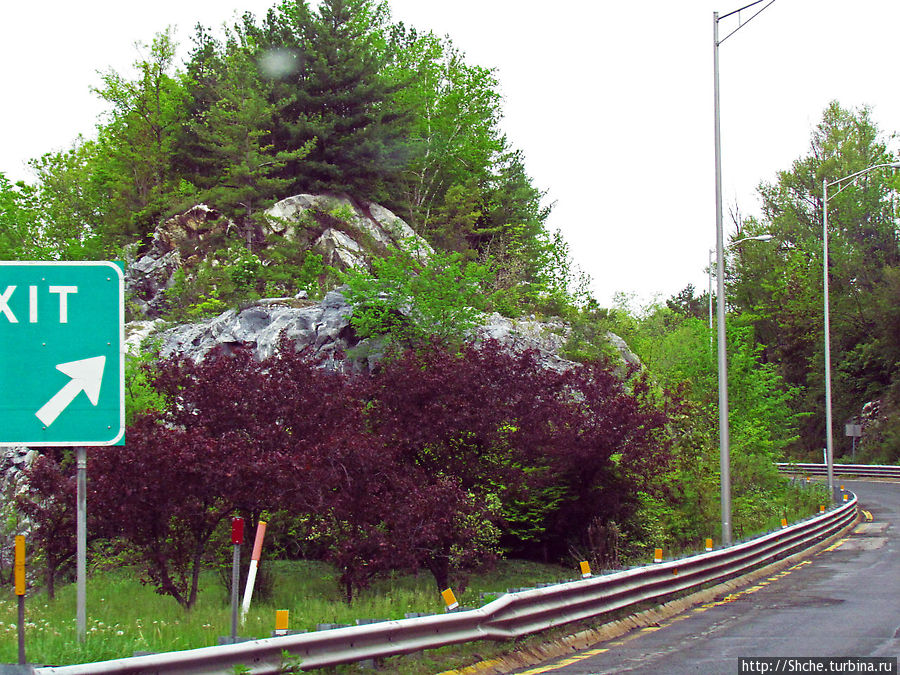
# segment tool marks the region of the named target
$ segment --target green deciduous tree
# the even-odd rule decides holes
[[[763,208],[762,218],[747,225],[755,233],[765,231],[774,234],[776,246],[747,247],[735,261],[729,285],[729,297],[753,325],[767,359],[776,362],[784,379],[802,392],[793,411],[807,413],[797,450],[817,458],[824,444],[824,390],[822,263],[822,181],[833,181],[875,165],[893,161],[867,109],[847,110],[835,102],[829,105],[813,133],[809,153],[794,162],[790,170],[780,172],[774,182],[760,185]],[[878,299],[891,272],[900,266],[900,250],[891,173],[876,169],[829,196],[829,275],[835,425],[858,415],[866,402],[878,399],[889,389],[897,371],[893,362],[870,359],[872,345],[896,342],[896,336],[887,336],[883,330],[892,323]],[[834,435],[839,455],[849,450],[849,442],[839,434]]]
[[[175,71],[174,62],[176,47],[171,28],[154,36],[147,54],[134,63],[136,77],[132,80],[112,70],[101,74],[102,85],[95,92],[109,104],[108,121],[100,130],[97,178],[105,193],[110,205],[109,217],[118,222],[118,234],[127,238],[141,237],[153,229],[160,215],[173,207],[168,198],[177,191],[178,183],[171,161],[176,145],[177,133],[184,119],[184,104],[186,97],[184,82]]]
[[[706,321],[684,316],[665,307],[654,306],[645,310],[644,316],[618,322],[616,332],[623,335],[657,383],[665,390],[674,393],[664,399],[672,408],[670,415],[674,457],[673,472],[663,484],[662,491],[669,496],[658,498],[673,507],[664,520],[675,543],[685,545],[711,535],[718,518],[718,494],[710,488],[718,485],[718,441],[711,430],[716,429],[718,413],[718,368],[715,346]],[[730,446],[735,532],[750,533],[760,526],[757,516],[765,495],[780,491],[782,482],[774,465],[794,443],[804,416],[795,412],[798,391],[779,375],[776,364],[766,362],[762,348],[754,342],[752,329],[729,319],[726,332],[727,337]]]
[[[10,260],[40,258],[43,247],[39,238],[40,234],[37,219],[34,189],[23,182],[12,183],[0,172],[0,260]]]
[[[453,344],[459,344],[477,324],[483,310],[486,306],[485,287],[490,271],[484,266],[464,259],[459,253],[436,253],[424,259],[413,252],[394,250],[385,257],[373,259],[371,271],[360,269],[348,271],[343,278],[348,285],[347,297],[354,308],[351,323],[362,337],[383,335],[396,346],[403,348],[422,345],[435,338]]]
[[[477,222],[477,217],[470,221],[464,216],[475,211],[470,207],[459,221],[449,213],[439,214],[435,210],[442,205],[448,208],[461,201],[460,190],[478,202],[498,155],[506,145],[498,125],[501,117],[499,87],[494,70],[467,63],[464,54],[454,47],[449,38],[442,39],[429,32],[423,34],[398,24],[392,35],[392,60],[387,67],[387,76],[399,86],[395,99],[401,108],[409,112],[408,157],[400,185],[402,193],[394,198],[404,200],[410,222],[416,223],[423,234],[429,234],[435,221],[446,229],[455,227],[460,237],[471,236]]]

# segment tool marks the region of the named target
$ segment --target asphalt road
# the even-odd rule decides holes
[[[900,648],[900,483],[841,481],[859,497],[860,508],[872,513],[873,522],[862,522],[838,543],[729,597],[690,610],[658,626],[638,630],[568,658],[519,671],[520,675],[546,673],[573,675],[628,673],[632,674],[677,675],[691,673],[736,675],[739,671],[738,657],[854,657],[865,656],[898,657]]]

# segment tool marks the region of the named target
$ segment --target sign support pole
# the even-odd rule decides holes
[[[86,637],[86,522],[86,471],[87,467],[86,448],[82,446],[76,446],[77,486],[77,516],[76,585],[77,604],[76,613],[77,633],[78,641],[84,644]]]
[[[243,518],[233,518],[232,525],[233,560],[232,571],[231,606],[231,644],[237,643],[238,623],[238,604],[240,573],[240,547],[243,542],[243,535],[244,523]]]

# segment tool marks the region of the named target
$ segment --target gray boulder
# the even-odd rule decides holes
[[[320,304],[301,299],[285,298],[265,300],[239,310],[229,310],[218,316],[201,322],[173,327],[161,334],[160,356],[182,355],[198,361],[217,346],[229,350],[239,346],[250,348],[256,358],[263,360],[274,354],[283,336],[291,341],[298,350],[308,348],[316,355],[334,360],[359,343],[349,321],[353,310],[339,291],[331,291]]]

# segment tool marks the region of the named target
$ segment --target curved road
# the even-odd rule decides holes
[[[739,657],[877,656],[898,657],[900,646],[900,484],[853,481],[843,481],[847,488],[858,495],[860,508],[872,513],[872,523],[864,520],[838,543],[730,597],[688,611],[656,627],[646,628],[564,659],[519,671],[520,675],[546,673],[565,675],[633,674],[676,675],[691,673],[737,675]]]

